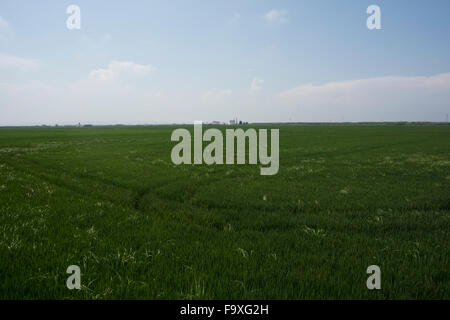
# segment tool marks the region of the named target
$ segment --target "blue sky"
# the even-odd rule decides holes
[[[417,120],[442,121],[450,110],[450,24],[446,21],[450,6],[450,1],[402,1],[349,0],[261,1],[40,1],[5,0],[0,3],[0,125],[56,123],[66,124],[82,122],[103,123],[151,123],[226,120],[237,117],[250,121],[378,121]],[[381,8],[381,30],[370,30],[366,27],[367,7],[373,3]],[[81,8],[81,30],[68,30],[66,8],[73,3]]]

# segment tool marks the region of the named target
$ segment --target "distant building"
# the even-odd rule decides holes
[[[238,120],[237,116],[235,119],[229,120],[229,125],[245,125],[249,123],[241,120]]]

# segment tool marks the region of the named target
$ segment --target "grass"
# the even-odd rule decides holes
[[[176,143],[169,141],[175,127],[165,126],[66,128],[0,128],[0,299],[450,299],[450,126],[378,126],[276,125],[280,130],[280,170],[276,176],[260,176],[259,166],[243,165],[172,165],[169,152]],[[367,267],[373,263],[381,267],[381,290],[366,289]],[[74,264],[80,266],[82,290],[68,290],[66,268]]]

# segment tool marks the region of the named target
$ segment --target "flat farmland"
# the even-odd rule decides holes
[[[412,125],[273,125],[260,126],[280,129],[280,166],[277,175],[261,176],[259,165],[173,165],[170,155],[174,144],[170,139],[174,126],[140,126],[0,128],[0,299],[450,299],[450,126]],[[66,268],[77,264],[81,270],[82,290],[68,290]],[[377,264],[381,270],[381,290],[368,290],[366,268]]]

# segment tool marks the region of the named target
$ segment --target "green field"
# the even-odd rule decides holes
[[[169,140],[174,127],[160,126],[65,128],[0,128],[0,299],[353,299],[450,299],[450,126],[350,125],[271,125],[280,129],[280,169],[276,176],[260,176],[259,165],[173,165],[169,157],[175,143]],[[66,286],[68,265],[80,265],[82,290],[68,290]],[[368,290],[366,268],[373,263],[381,268],[381,290]]]

